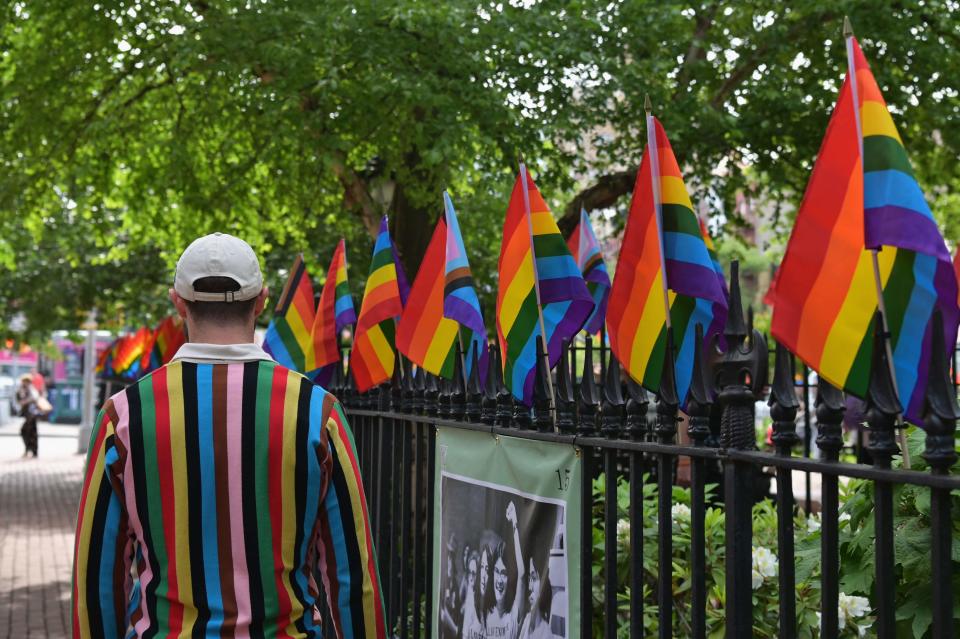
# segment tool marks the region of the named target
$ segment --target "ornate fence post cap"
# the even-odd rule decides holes
[[[394,349],[394,367],[389,386],[390,398],[390,407],[393,411],[398,412],[402,411],[403,397],[402,379],[403,361],[398,349]]]
[[[481,422],[492,425],[495,421],[496,414],[498,385],[497,382],[497,370],[496,345],[488,345],[488,364],[484,382],[483,393],[481,404]]]
[[[504,381],[503,374],[502,360],[499,348],[495,349],[496,360],[494,366],[496,377],[496,384],[497,390],[495,423],[501,427],[509,427],[513,417],[513,407],[514,399],[512,393],[507,387]]]
[[[542,339],[536,339],[536,366],[534,372],[534,396],[533,400],[534,420],[537,430],[541,432],[549,432],[553,430],[553,422],[551,412],[551,400],[548,376],[550,372],[546,359],[548,355],[544,352]]]
[[[557,366],[555,393],[557,428],[561,433],[569,433],[575,431],[575,414],[576,398],[571,377],[570,366],[570,341],[564,340],[562,345],[560,361]]]
[[[706,367],[703,349],[704,333],[702,325],[698,323],[695,328],[693,375],[689,390],[689,397],[686,412],[689,416],[688,435],[695,446],[703,446],[710,433],[709,420],[714,394],[712,383],[712,377]]]
[[[426,415],[433,416],[438,416],[439,400],[439,390],[437,377],[428,371],[424,371],[424,410]]]
[[[580,419],[578,430],[581,434],[593,434],[596,430],[596,421],[600,398],[594,374],[593,361],[593,346],[592,339],[587,338],[585,347],[583,369],[580,385],[579,400],[579,409]]]
[[[931,318],[931,355],[923,414],[924,429],[926,433],[923,457],[937,473],[946,473],[957,459],[955,440],[956,421],[960,416],[960,408],[957,403],[955,388],[950,378],[950,367],[946,354],[948,349],[944,335],[942,314],[938,308]]]
[[[739,266],[737,261],[732,261],[730,273],[728,314],[724,330],[727,348],[725,352],[714,354],[715,379],[719,388],[718,399],[722,407],[721,430],[721,445],[726,448],[737,449],[752,449],[756,447],[753,415],[756,396],[767,382],[767,350],[765,338],[755,329],[748,340],[747,326],[744,318],[739,281]]]
[[[620,436],[623,427],[624,409],[625,402],[622,394],[621,371],[618,359],[611,353],[607,363],[607,367],[602,392],[603,397],[601,409],[601,433],[608,438],[614,438]]]

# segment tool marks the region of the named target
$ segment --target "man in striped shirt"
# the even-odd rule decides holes
[[[384,638],[387,633],[366,504],[351,433],[339,402],[301,375],[276,364],[254,341],[254,320],[263,310],[267,294],[255,253],[243,240],[215,233],[192,242],[178,262],[171,300],[186,322],[189,338],[171,362],[107,400],[93,429],[78,516],[73,583],[73,635],[76,639],[92,637],[319,637]],[[322,628],[315,574],[321,578],[332,628]]]

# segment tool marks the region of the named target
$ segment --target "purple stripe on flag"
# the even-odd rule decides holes
[[[571,278],[541,279],[539,283],[540,301],[544,304],[555,302],[577,300],[589,302],[588,308],[592,308],[593,302],[588,290],[579,276],[575,279]],[[582,318],[586,320],[586,315]]]
[[[709,300],[727,306],[726,297],[720,287],[716,273],[711,267],[707,267],[692,263],[673,260],[668,258],[666,262],[669,288],[679,294]]]
[[[572,301],[550,335],[548,341],[549,361],[551,369],[557,365],[561,355],[562,345],[565,340],[569,340],[581,330],[593,305],[592,301],[588,302],[580,301]]]
[[[460,298],[454,295],[449,295],[444,298],[443,312],[444,316],[458,322],[463,325],[478,333],[485,334],[485,328],[482,317],[472,305]]]
[[[891,205],[881,207],[865,209],[865,243],[868,248],[878,248],[883,245],[894,246],[915,251],[933,256],[949,263],[951,258],[938,228],[933,220],[913,210]]]

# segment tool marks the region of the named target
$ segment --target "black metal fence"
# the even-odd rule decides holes
[[[821,477],[820,637],[838,637],[840,477],[859,478],[872,483],[875,569],[870,604],[877,618],[869,634],[886,639],[895,636],[895,490],[906,483],[929,491],[932,637],[955,638],[950,491],[960,489],[960,476],[950,473],[956,461],[955,426],[958,410],[947,356],[935,357],[928,389],[924,459],[930,473],[892,467],[897,453],[898,404],[892,390],[880,331],[874,350],[875,366],[866,403],[865,463],[841,462],[844,395],[824,382],[817,390],[815,411],[820,459],[793,456],[798,443],[797,414],[799,408],[794,359],[782,346],[777,348],[770,391],[766,339],[745,322],[734,268],[724,355],[697,353],[684,444],[678,443],[678,404],[675,390],[666,383],[654,405],[645,391],[622,374],[617,360],[605,352],[599,376],[591,343],[585,345],[578,379],[567,348],[553,378],[552,395],[542,366],[538,368],[533,411],[514,402],[493,363],[487,379],[464,378],[458,361],[453,383],[412,369],[408,362],[398,365],[392,383],[365,395],[354,392],[346,374],[334,380],[332,389],[346,406],[356,438],[371,515],[391,633],[403,637],[430,637],[436,603],[431,596],[436,428],[442,426],[574,445],[580,449],[584,466],[581,565],[580,637],[590,637],[601,627],[603,637],[644,637],[643,606],[656,605],[658,637],[707,636],[707,569],[705,522],[708,483],[718,483],[725,520],[723,615],[727,638],[755,637],[752,605],[752,507],[758,494],[758,469],[774,470],[779,570],[779,638],[797,637],[794,529],[796,509],[812,506],[794,501],[792,471],[804,471]],[[689,465],[690,545],[689,629],[674,628],[672,494],[680,460]],[[631,597],[626,602],[617,597],[617,476],[628,480],[630,530],[627,557]],[[657,576],[652,597],[643,598],[643,517],[657,520]],[[756,447],[755,404],[763,396],[769,397],[774,452],[762,452]],[[602,509],[604,552],[599,554],[602,603],[594,620],[593,518]],[[644,477],[658,486],[656,512],[643,512]],[[603,473],[605,490],[596,501],[591,478]],[[934,352],[944,353],[942,333],[935,330]]]

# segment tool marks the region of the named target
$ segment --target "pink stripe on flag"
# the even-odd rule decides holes
[[[231,544],[235,584],[247,584],[249,580],[245,554],[245,550],[242,493],[242,441],[241,437],[244,364],[229,364],[227,374],[227,396],[231,399],[227,404],[226,424],[228,435],[228,444],[227,457],[230,478],[228,496],[231,527]],[[252,618],[249,587],[236,587],[237,621],[234,637],[249,638],[249,624]]]

